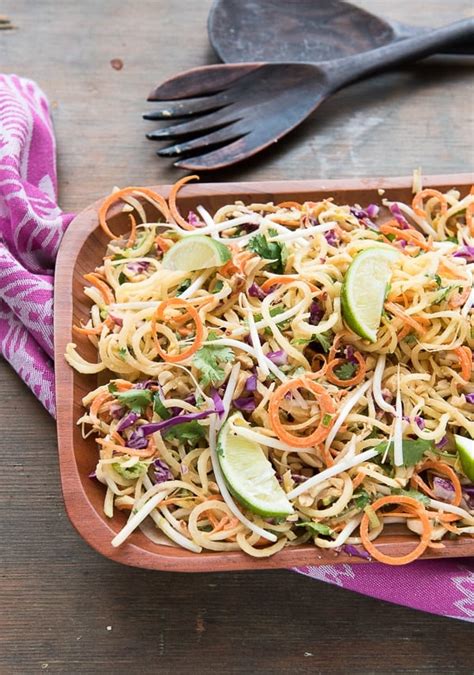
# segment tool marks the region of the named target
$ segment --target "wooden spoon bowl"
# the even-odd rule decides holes
[[[374,49],[402,39],[424,34],[429,28],[409,25],[387,20],[343,0],[215,0],[208,17],[208,32],[210,42],[220,59],[227,63],[234,63],[254,61],[279,62],[317,62],[338,59]],[[472,42],[443,50],[447,53],[474,54],[474,46]]]

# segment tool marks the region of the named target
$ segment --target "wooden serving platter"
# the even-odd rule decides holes
[[[62,241],[56,266],[55,287],[55,347],[58,443],[62,487],[66,509],[71,521],[85,541],[103,555],[123,564],[152,569],[197,572],[291,567],[302,565],[324,565],[336,563],[371,563],[361,558],[318,548],[311,544],[287,548],[269,558],[255,559],[241,552],[215,552],[207,551],[197,554],[172,546],[153,544],[138,530],[119,548],[112,547],[111,540],[125,523],[125,514],[118,513],[110,520],[103,514],[104,486],[88,476],[96,465],[97,451],[94,438],[83,439],[75,421],[82,415],[81,398],[97,385],[99,376],[76,373],[65,361],[64,354],[67,343],[76,341],[72,334],[72,325],[87,321],[89,314],[89,301],[83,293],[83,275],[93,270],[102,260],[108,241],[98,223],[97,212],[101,199],[80,213],[72,222]],[[180,193],[180,208],[184,214],[201,204],[212,213],[222,205],[239,200],[246,202],[279,202],[287,200],[318,200],[332,195],[337,203],[367,205],[381,200],[377,190],[383,187],[386,198],[411,201],[411,178],[363,179],[204,184],[197,183],[186,186]],[[414,547],[417,538],[387,526],[384,535],[377,539],[378,546],[388,555],[404,555]],[[445,549],[428,551],[423,558],[465,557],[474,555],[474,538],[463,537],[456,540],[445,540]],[[459,188],[463,194],[468,193],[474,178],[472,174],[423,177],[423,186],[441,189]],[[112,212],[114,232],[124,232],[127,228],[127,219],[117,209]],[[95,349],[84,340],[80,346],[81,353],[90,360],[95,360]],[[153,186],[154,190],[167,197],[170,186]]]

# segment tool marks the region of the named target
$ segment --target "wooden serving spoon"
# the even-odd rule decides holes
[[[158,102],[158,109],[143,116],[147,119],[169,120],[188,116],[188,121],[160,129],[147,135],[151,140],[162,140],[185,137],[184,141],[158,151],[159,156],[174,156],[197,155],[175,162],[175,166],[196,171],[221,168],[235,163],[255,154],[281,138],[299,124],[332,94],[348,84],[402,64],[420,59],[474,37],[474,19],[467,19],[414,38],[410,38],[350,57],[320,64],[308,63],[256,63],[209,66],[193,69],[171,78],[151,92],[148,100]]]
[[[433,29],[412,26],[393,21],[389,21],[343,0],[215,0],[208,17],[208,32],[210,42],[220,59],[227,63],[234,63],[254,61],[277,62],[319,62],[342,58],[380,47],[395,41],[425,34]],[[445,49],[447,53],[474,55],[474,42]]]

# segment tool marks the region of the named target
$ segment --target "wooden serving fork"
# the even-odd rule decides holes
[[[180,74],[166,81],[151,92],[147,100],[155,102],[155,110],[143,116],[150,120],[170,120],[178,118],[188,118],[183,122],[147,134],[148,138],[155,140],[182,139],[172,145],[158,150],[161,157],[182,157],[175,162],[176,167],[197,171],[222,168],[243,160],[257,153],[277,141],[298,125],[335,92],[353,82],[428,56],[474,39],[474,18],[469,18],[432,31],[428,33],[345,58],[323,63],[243,63],[200,67]]]

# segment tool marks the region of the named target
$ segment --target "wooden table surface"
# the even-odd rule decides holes
[[[80,539],[65,516],[59,484],[54,423],[5,362],[0,360],[0,528],[1,551],[0,673],[256,673],[472,673],[472,627],[468,624],[424,614],[361,596],[285,571],[254,573],[187,575],[151,572],[123,567],[100,557]],[[0,32],[0,70],[34,78],[50,97],[57,135],[60,203],[65,210],[78,210],[118,185],[170,182],[181,174],[155,155],[156,146],[143,136],[154,124],[140,119],[150,87],[177,71],[216,61],[207,42],[206,19],[211,0],[144,0],[133,2],[114,0],[4,0],[1,11],[14,21],[18,30]],[[437,60],[386,75],[340,93],[288,139],[258,160],[211,177],[215,180],[309,178],[407,174],[420,165],[425,173],[459,172],[473,169],[472,140],[474,105],[470,67]],[[472,0],[433,0],[429,2],[361,0],[359,5],[416,24],[441,24],[472,14]],[[122,59],[123,70],[112,69],[111,59]]]

